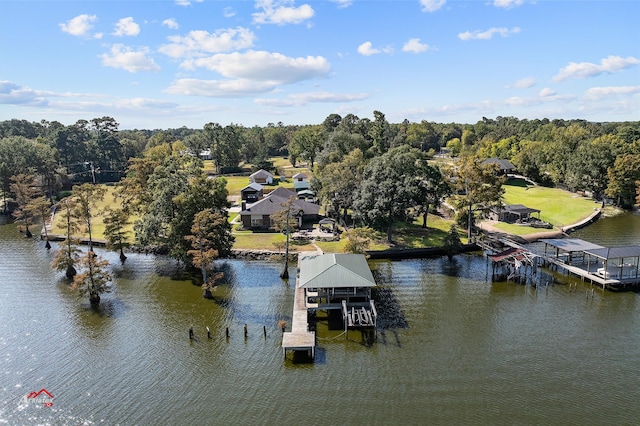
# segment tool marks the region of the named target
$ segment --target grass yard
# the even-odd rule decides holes
[[[556,227],[568,226],[588,217],[600,204],[588,198],[582,197],[570,192],[555,188],[549,188],[538,186],[528,186],[523,180],[510,180],[505,186],[504,204],[522,204],[528,207],[541,210],[540,218]],[[504,231],[516,235],[525,235],[545,231],[544,229],[521,226],[499,222],[494,226]]]
[[[254,233],[251,231],[236,231],[232,233],[235,238],[234,249],[247,250],[279,250],[279,247],[286,245],[286,236],[281,233]],[[291,239],[289,248],[291,252],[302,251],[314,251],[316,250],[314,246],[310,244],[300,244]]]
[[[105,240],[104,233],[105,228],[103,222],[104,212],[107,207],[112,207],[116,206],[113,198],[114,186],[105,185],[107,191],[103,200],[97,204],[96,212],[98,212],[92,220],[92,239],[98,241]],[[57,210],[52,226],[51,234],[66,235],[66,225],[62,219],[60,210]],[[133,242],[134,235],[133,228],[133,222],[139,219],[135,216],[130,218],[130,223],[125,229],[126,234],[129,242]],[[83,228],[80,235],[76,235],[76,237],[83,238],[88,238],[87,230]]]

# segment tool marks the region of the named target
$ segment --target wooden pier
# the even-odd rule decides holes
[[[292,318],[291,331],[283,333],[282,346],[284,356],[286,357],[286,350],[297,351],[306,351],[312,359],[315,357],[315,347],[316,339],[315,332],[309,331],[308,326],[308,318],[307,307],[305,304],[305,289],[299,286],[300,272],[300,266],[301,258],[305,255],[301,253],[298,259],[298,272],[296,276],[294,299],[293,314]]]

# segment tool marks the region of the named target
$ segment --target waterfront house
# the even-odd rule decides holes
[[[296,197],[296,193],[283,187],[279,187],[263,198],[240,212],[240,216],[244,228],[249,229],[269,229],[272,225],[270,216],[284,209],[284,204],[292,197]],[[296,198],[293,204],[294,211],[300,227],[306,224],[311,224],[318,220],[319,216],[320,206],[316,204],[307,202]]]

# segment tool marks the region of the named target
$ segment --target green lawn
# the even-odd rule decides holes
[[[281,233],[254,233],[251,231],[235,231],[233,234],[235,238],[234,249],[255,250],[278,250],[277,244],[286,244],[286,236]],[[290,239],[290,252],[303,251],[315,251],[315,247],[313,245],[305,243],[301,244]]]
[[[92,219],[92,239],[97,240],[104,240],[104,226],[103,222],[104,210],[108,207],[114,207],[115,201],[114,203],[113,193],[116,187],[105,185],[107,191],[102,201],[98,203],[96,209],[99,213]],[[66,224],[62,222],[61,211],[57,209],[52,226],[51,234],[66,235]],[[133,222],[139,218],[134,216],[135,217],[130,218],[130,224],[125,229],[129,242],[133,241],[134,234],[133,229]],[[88,238],[88,233],[83,228],[81,234],[76,236],[82,238]]]
[[[536,186],[527,186],[522,180],[512,180],[504,186],[505,190],[504,204],[522,204],[528,207],[541,210],[540,217],[543,221],[549,222],[555,227],[567,226],[578,222],[588,217],[600,204],[595,202],[591,199],[579,196],[573,193],[559,189]],[[496,227],[517,235],[524,235],[544,231],[544,229],[516,226],[499,222]]]

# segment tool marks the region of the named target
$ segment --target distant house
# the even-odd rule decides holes
[[[505,159],[492,158],[488,158],[482,162],[482,165],[498,165],[500,172],[503,174],[513,173],[517,168],[509,161]]]
[[[212,157],[211,150],[203,150],[199,153],[199,157],[203,160],[212,160]]]
[[[264,187],[258,183],[252,182],[240,191],[241,195],[241,199],[250,203],[254,203],[263,197]]]
[[[263,184],[271,185],[273,182],[274,175],[269,172],[265,170],[262,169],[255,172],[249,176],[249,181],[261,184]]]
[[[271,215],[284,209],[283,205],[291,196],[296,197],[296,193],[283,187],[279,187],[260,200],[240,212],[240,216],[244,228],[267,229],[272,226],[271,219]],[[293,206],[296,212],[295,215],[298,220],[299,226],[315,222],[319,216],[320,206],[316,204],[310,203],[296,198]]]
[[[307,175],[306,175],[302,173],[298,173],[293,176],[294,189],[297,191],[305,190],[309,188],[309,183]]]

